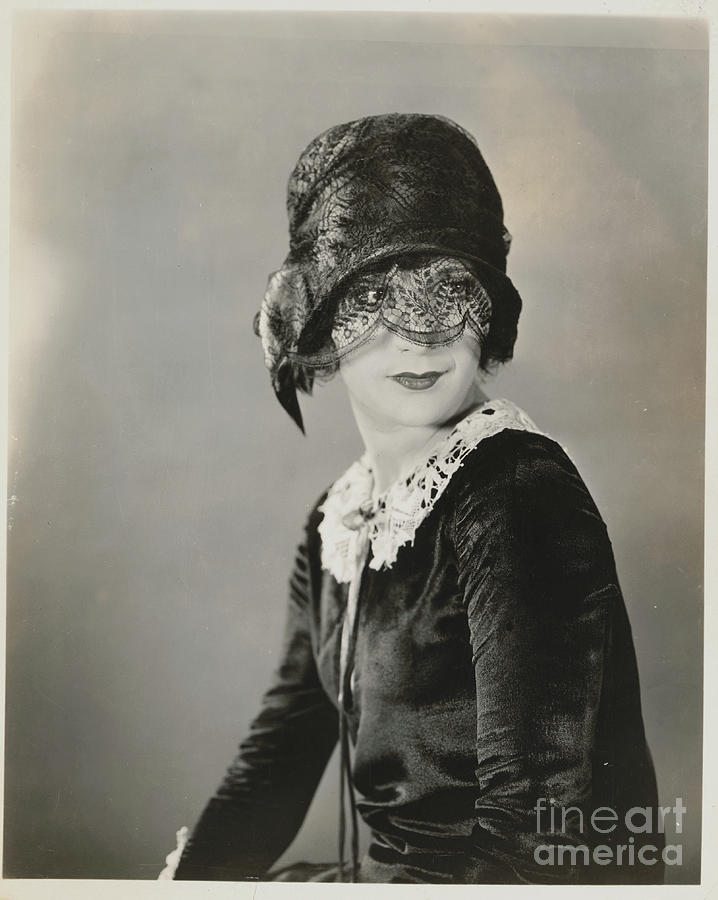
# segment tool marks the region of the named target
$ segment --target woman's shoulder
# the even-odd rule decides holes
[[[617,583],[612,548],[605,523],[582,477],[566,452],[558,442],[545,434],[507,429],[483,442],[467,457],[454,486],[455,493],[451,513],[451,534],[461,571],[465,577],[477,579],[480,572],[534,586],[537,596],[586,596],[609,583]]]
[[[491,478],[509,479],[513,484],[538,482],[562,472],[578,473],[566,449],[555,439],[545,432],[519,429],[509,427],[494,434],[474,446],[463,462],[460,479],[469,490],[476,480],[487,482]]]
[[[467,490],[497,481],[515,484],[543,480],[560,471],[576,471],[565,449],[530,418],[525,411],[509,400],[497,399],[486,402],[456,427],[454,442],[460,456],[460,467],[455,470],[452,487]],[[454,448],[449,446],[449,455],[453,456]]]
[[[570,501],[593,505],[587,486],[565,448],[556,440],[545,433],[511,429],[506,429],[477,445],[466,458],[455,487],[459,502],[470,502],[476,494],[499,493],[520,507],[536,504],[560,505]]]
[[[475,528],[482,523],[509,523],[513,535],[568,532],[578,527],[597,529],[599,534],[605,533],[605,525],[583,478],[564,447],[552,437],[542,432],[508,428],[479,443],[465,459],[461,470],[452,486],[455,529],[460,539],[467,528]]]

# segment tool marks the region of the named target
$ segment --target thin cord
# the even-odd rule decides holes
[[[349,743],[346,718],[346,698],[349,691],[349,681],[350,667],[356,642],[356,631],[358,600],[361,577],[369,546],[368,529],[365,524],[359,531],[357,538],[355,571],[349,587],[346,610],[340,640],[340,663],[338,701],[339,709],[340,776],[339,806],[339,881],[344,882],[344,855],[346,835],[345,786],[345,777],[349,792],[352,828],[351,851],[352,855],[351,878],[352,882],[356,882],[358,870],[358,823],[350,760]]]
[[[344,881],[344,860],[345,838],[346,827],[344,801],[345,756],[346,726],[344,712],[340,707],[339,737],[340,743],[340,765],[339,806],[338,871],[340,883]]]
[[[347,736],[347,748],[346,752],[347,780],[350,803],[352,830],[352,840],[351,844],[352,856],[352,871],[351,869],[352,882],[358,881],[359,853],[359,830],[355,794],[352,778],[352,774],[350,760],[350,749],[348,745],[348,734]]]

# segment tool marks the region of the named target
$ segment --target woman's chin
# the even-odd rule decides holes
[[[401,398],[392,408],[387,408],[384,415],[396,425],[413,428],[440,428],[453,419],[460,415],[461,403],[448,406],[445,401],[425,396],[419,398],[415,397]]]

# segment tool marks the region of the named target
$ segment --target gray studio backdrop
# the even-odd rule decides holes
[[[389,111],[437,112],[455,119],[476,136],[502,192],[514,243],[508,266],[525,302],[515,360],[486,386],[490,395],[511,397],[570,451],[607,521],[632,622],[640,665],[646,723],[665,805],[680,796],[688,809],[682,836],[683,866],[668,869],[671,881],[695,882],[699,873],[702,669],[702,550],[707,140],[707,33],[695,22],[408,15],[44,12],[15,19],[12,128],[11,382],[5,874],[10,877],[155,878],[180,826],[193,823],[236,750],[276,661],[291,557],[308,506],[362,449],[338,381],[304,403],[308,434],[304,439],[274,401],[251,324],[269,274],[286,255],[284,193],[287,176],[301,149],[320,129],[364,115]],[[336,847],[336,765],[333,761],[290,856],[331,861]]]

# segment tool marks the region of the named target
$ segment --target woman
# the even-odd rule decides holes
[[[310,393],[315,374],[341,373],[366,451],[319,499],[308,518],[293,570],[282,659],[247,739],[185,846],[171,855],[164,877],[183,879],[355,880],[369,882],[621,882],[662,880],[661,836],[635,830],[628,811],[657,804],[655,776],[644,732],[634,649],[607,532],[582,480],[562,449],[509,401],[486,399],[478,375],[512,356],[521,301],[505,270],[509,244],[500,195],[473,137],[442,117],[394,114],[371,117],[331,128],[313,141],[299,159],[289,181],[290,254],[270,282],[257,324],[276,395],[301,428],[296,389]],[[338,862],[324,866],[301,864],[278,873],[271,868],[295,836],[337,741],[350,814],[352,865],[344,866],[345,818],[342,796]],[[356,813],[372,831],[367,855],[357,859]],[[640,866],[619,858],[618,847],[647,849]]]

